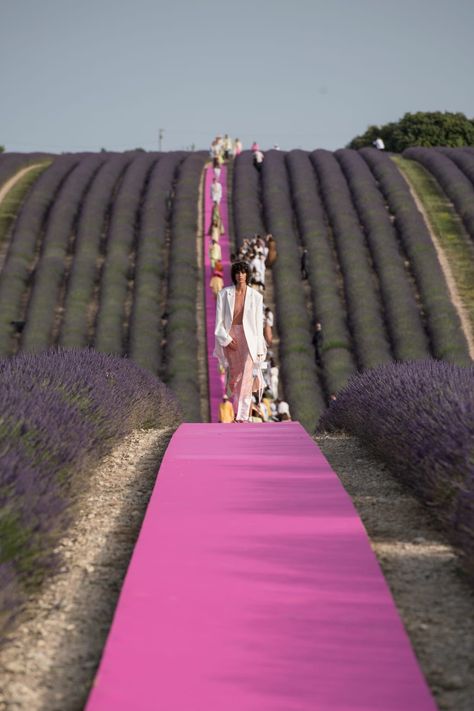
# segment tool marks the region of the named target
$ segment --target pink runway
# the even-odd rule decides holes
[[[87,711],[434,711],[435,707],[357,513],[339,481],[312,440],[297,422],[271,425],[183,424],[176,432],[165,455],[125,582]]]

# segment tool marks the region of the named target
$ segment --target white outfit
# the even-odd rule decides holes
[[[373,143],[373,145],[379,150],[384,150],[385,148],[384,142],[382,138],[378,137],[378,139],[377,137]]]
[[[243,322],[243,328],[248,347],[252,360],[255,364],[264,360],[267,350],[263,335],[263,317],[262,313],[263,299],[262,294],[248,286],[244,303]],[[233,320],[235,300],[235,286],[230,286],[221,290],[217,297],[215,335],[215,347],[213,355],[218,358],[221,365],[227,367],[228,363],[223,349],[231,342],[232,338],[229,334]]]
[[[276,400],[278,397],[279,371],[278,366],[275,366],[270,369],[271,375],[271,388],[273,396]]]
[[[281,401],[278,406],[278,414],[281,415],[286,414],[290,416],[289,406],[287,402],[283,401]]]
[[[272,312],[270,310],[265,318],[265,325],[270,327],[273,328],[274,322],[274,316]]]
[[[263,152],[259,150],[255,150],[253,156],[254,154],[254,159],[257,164],[259,164],[263,162],[264,157]]]
[[[222,198],[222,185],[218,182],[211,184],[211,198],[214,203],[220,204],[220,202]]]

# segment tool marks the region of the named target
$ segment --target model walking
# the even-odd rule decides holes
[[[260,366],[266,355],[266,347],[263,335],[263,299],[260,293],[249,286],[250,270],[248,262],[239,261],[232,264],[231,273],[234,286],[224,288],[217,296],[214,355],[219,359],[220,364],[229,369],[229,386],[232,393],[235,417],[236,422],[249,421],[253,390],[263,391],[264,384]]]

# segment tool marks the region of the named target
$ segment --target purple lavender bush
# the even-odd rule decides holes
[[[0,359],[0,397],[2,404],[0,420],[0,637],[9,627],[26,595],[37,588],[47,574],[59,561],[53,551],[70,520],[69,507],[87,483],[88,474],[106,452],[133,429],[153,427],[176,427],[182,419],[176,398],[169,389],[153,375],[130,360],[85,349],[51,349],[38,354],[22,353],[16,357]]]
[[[463,367],[436,360],[423,360],[414,362],[383,365],[353,377],[320,419],[318,429],[324,431],[342,430],[355,435],[383,460],[396,475],[402,477],[433,510],[465,554],[472,576],[474,573],[474,366]]]

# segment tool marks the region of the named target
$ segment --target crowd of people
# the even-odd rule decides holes
[[[267,347],[266,359],[262,364],[262,371],[264,382],[264,388],[261,400],[254,394],[252,399],[251,418],[254,422],[284,421],[291,419],[288,403],[280,399],[279,372],[272,349],[273,339],[274,315],[270,308],[263,305],[263,327],[264,337]],[[243,240],[242,244],[237,253],[230,256],[232,261],[244,261],[249,264],[251,276],[248,284],[262,294],[265,290],[265,276],[266,268],[271,268],[277,257],[276,243],[270,233],[264,237],[258,234]],[[220,414],[221,418],[230,417],[230,408],[225,404],[229,402],[226,394],[224,395]],[[220,421],[229,421],[222,418]]]
[[[226,134],[215,138],[211,145],[210,153],[213,167],[213,177],[211,185],[212,214],[208,234],[210,238],[209,249],[209,257],[211,269],[211,276],[209,286],[216,299],[224,287],[224,278],[221,247],[219,241],[225,230],[220,211],[220,205],[222,200],[221,169],[223,162],[239,154],[243,148],[239,139],[233,140]],[[261,387],[253,393],[250,411],[250,420],[256,422],[283,421],[291,419],[288,403],[280,398],[279,371],[272,349],[273,338],[274,316],[270,308],[265,306],[262,299],[262,313],[263,333],[266,346],[266,358],[260,365],[263,382]],[[244,239],[238,251],[230,256],[233,264],[245,262],[248,266],[248,286],[256,290],[263,295],[265,288],[266,269],[272,267],[277,257],[276,242],[270,233],[264,236],[256,234],[251,237]],[[220,366],[224,393],[219,409],[219,422],[235,422],[234,408],[227,394],[227,372]],[[263,155],[257,143],[253,143],[252,150],[256,167],[261,166]]]

